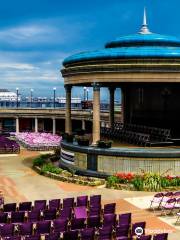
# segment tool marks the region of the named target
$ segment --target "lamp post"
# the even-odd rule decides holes
[[[35,90],[31,89],[30,92],[31,93],[30,98],[30,106],[32,109],[33,96],[33,91]]]
[[[53,107],[55,108],[56,107],[55,104],[56,92],[56,87],[54,87],[53,90],[54,95],[53,102]]]
[[[18,102],[19,92],[19,88],[16,88],[16,106],[18,109]]]
[[[86,101],[86,95],[87,87],[82,88],[84,89],[84,101]]]
[[[87,102],[89,98],[89,90],[88,87],[86,91],[87,95]]]

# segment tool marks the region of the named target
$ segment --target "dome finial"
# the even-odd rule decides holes
[[[146,9],[145,7],[144,9],[144,14],[143,19],[143,23],[139,33],[142,34],[150,34],[151,33],[148,28],[147,22]]]

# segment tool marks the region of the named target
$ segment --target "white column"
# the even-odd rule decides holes
[[[66,92],[66,107],[65,122],[65,132],[69,134],[72,134],[72,128],[71,113],[71,90],[72,86],[68,85],[65,86]]]
[[[91,86],[93,86],[93,140],[92,145],[96,145],[97,141],[101,140],[100,139],[100,85],[96,83],[95,83]]]
[[[109,87],[109,93],[110,97],[109,106],[109,120],[110,128],[113,128],[114,126],[114,98],[115,88],[113,87]]]
[[[52,119],[53,123],[53,135],[57,134],[56,133],[56,119],[54,118]]]
[[[16,133],[19,133],[19,118],[17,116],[16,121]]]
[[[38,118],[36,116],[35,121],[35,131],[37,134],[38,130]]]
[[[85,124],[85,120],[82,120],[82,130],[85,130],[86,129]]]

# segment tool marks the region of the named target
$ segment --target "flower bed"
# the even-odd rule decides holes
[[[39,133],[21,132],[23,133],[19,133],[15,134],[15,137],[19,143],[29,150],[39,150],[43,151],[43,150],[47,151],[48,150],[52,150],[57,148],[60,147],[60,143],[62,138],[60,136],[51,134],[49,133]]]
[[[118,173],[112,176],[108,177],[106,184],[107,188],[123,189],[143,191],[160,191],[164,189],[165,190],[169,188],[176,189],[180,188],[180,176],[161,175],[156,173],[147,173],[143,172],[142,174],[124,173]]]
[[[89,177],[76,175],[73,169],[72,170],[71,172],[62,169],[53,165],[53,163],[48,160],[51,159],[53,155],[51,156],[48,155],[44,156],[43,155],[38,157],[33,160],[33,166],[34,170],[40,174],[44,175],[44,176],[52,178],[57,180],[74,183],[83,185],[94,186],[104,185],[106,180],[93,177]]]

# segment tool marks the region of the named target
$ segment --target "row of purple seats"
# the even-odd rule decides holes
[[[0,136],[0,152],[3,153],[19,153],[20,149],[20,147],[18,143],[15,142],[17,141],[11,140],[9,139],[4,136]]]
[[[7,212],[12,212],[17,210],[20,211],[29,211],[33,209],[41,210],[50,209],[55,209],[59,210],[60,208],[64,208],[78,206],[87,206],[85,207],[92,206],[100,206],[101,204],[101,195],[92,195],[91,197],[90,195],[90,200],[88,200],[88,196],[81,196],[77,197],[76,203],[74,197],[68,198],[64,198],[61,205],[61,199],[50,199],[47,207],[47,201],[45,200],[35,200],[34,202],[34,206],[32,206],[32,202],[20,202],[18,207],[16,203],[8,203],[3,205],[3,207],[2,211]]]

